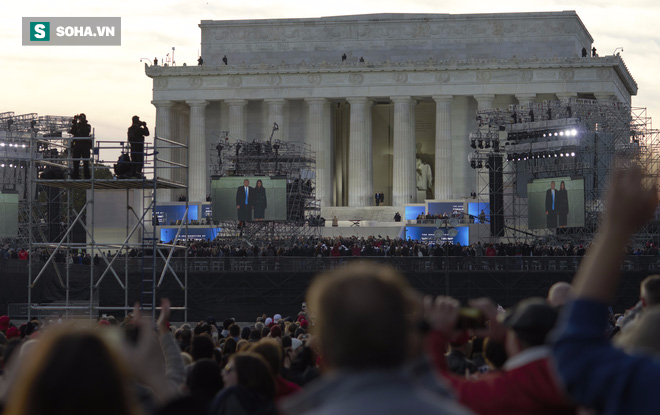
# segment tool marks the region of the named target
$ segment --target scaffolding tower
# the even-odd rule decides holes
[[[272,139],[261,141],[257,140],[249,141],[234,140],[226,131],[217,136],[217,141],[211,148],[212,160],[210,168],[212,175],[216,178],[232,176],[266,176],[286,179],[286,220],[272,220],[247,222],[241,230],[237,220],[219,222],[221,229],[217,239],[221,241],[231,241],[242,240],[249,244],[259,243],[263,244],[275,242],[292,242],[320,235],[320,204],[316,197],[316,160],[310,144]],[[277,131],[276,123],[273,128],[273,132]]]
[[[145,313],[155,316],[158,289],[165,283],[176,284],[181,290],[181,296],[173,300],[173,311],[182,313],[181,318],[187,321],[187,250],[184,246],[161,244],[154,213],[157,205],[159,192],[170,189],[187,194],[187,163],[176,163],[170,160],[171,154],[185,154],[182,160],[187,160],[187,144],[155,136],[152,143],[144,144],[144,175],[137,177],[117,176],[101,157],[128,153],[128,147],[122,142],[97,140],[94,136],[83,138],[93,141],[90,159],[73,159],[70,149],[73,138],[67,132],[71,125],[71,117],[39,116],[32,114],[17,116],[12,113],[1,113],[0,118],[0,167],[4,178],[9,177],[2,187],[13,186],[21,193],[18,236],[12,242],[17,246],[28,247],[28,291],[27,316],[52,314],[85,315],[91,319],[108,311],[128,313],[137,300]],[[46,304],[33,302],[33,290],[42,285],[56,288],[63,299]],[[72,179],[69,172],[71,164],[84,160],[89,161],[91,178],[87,179]],[[102,288],[111,283],[117,284],[123,295],[123,299],[113,298],[103,304],[99,299]],[[86,295],[73,290],[73,279],[88,271]],[[113,222],[112,237],[98,233],[96,223],[101,219]],[[175,249],[182,249],[183,271],[176,272],[171,262]],[[126,202],[121,209],[109,211],[104,200],[122,200],[116,194],[123,194]],[[187,221],[183,221],[176,233],[187,235]],[[21,174],[7,175],[8,168]],[[184,174],[174,174],[171,170],[184,170]],[[185,180],[171,180],[172,176]]]
[[[648,185],[654,185],[660,171],[660,142],[658,131],[653,128],[644,108],[632,108],[622,102],[574,98],[557,101],[546,101],[524,105],[512,105],[505,109],[490,109],[477,112],[478,129],[469,135],[470,145],[474,150],[469,156],[469,163],[478,173],[478,199],[490,204],[490,233],[479,237],[484,239],[532,242],[542,240],[558,245],[566,243],[583,244],[592,238],[598,227],[598,219],[604,208],[606,192],[615,163],[626,165],[636,161],[646,169]],[[550,179],[556,177],[580,178],[584,180],[584,226],[553,229],[530,228],[529,202],[526,185],[536,179]],[[660,232],[657,220],[644,227],[634,238],[634,243],[659,242]]]

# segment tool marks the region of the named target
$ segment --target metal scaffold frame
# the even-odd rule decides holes
[[[492,109],[477,112],[479,130],[469,135],[470,144],[474,149],[469,158],[472,167],[478,170],[478,196],[481,201],[501,200],[500,212],[491,212],[491,221],[500,219],[502,225],[500,234],[479,235],[481,239],[535,242],[542,241],[557,245],[566,243],[583,244],[590,240],[597,229],[599,217],[604,208],[606,190],[615,164],[628,165],[635,161],[646,168],[649,187],[655,185],[660,172],[660,138],[644,108],[631,108],[622,102],[574,98],[557,101],[547,101],[522,106],[512,105],[505,109]],[[529,229],[527,183],[534,179],[547,179],[555,177],[575,177],[584,179],[584,226],[559,229]],[[660,243],[660,228],[657,219],[646,226],[634,237],[633,244]]]
[[[128,298],[137,296],[143,310],[155,317],[157,290],[164,282],[176,283],[182,291],[182,296],[172,309],[183,312],[183,319],[187,320],[188,299],[187,249],[183,246],[161,244],[156,232],[158,228],[153,220],[160,190],[171,189],[187,195],[187,162],[176,163],[168,158],[175,153],[187,161],[187,144],[155,136],[152,144],[144,143],[144,176],[129,178],[113,176],[108,165],[100,158],[101,154],[118,154],[128,152],[128,147],[121,142],[95,140],[94,134],[87,138],[93,142],[89,163],[91,178],[74,180],[69,177],[69,169],[74,160],[70,152],[73,138],[67,132],[71,125],[71,117],[38,116],[34,114],[17,116],[12,113],[1,113],[0,120],[0,170],[12,160],[18,163],[16,170],[24,173],[7,183],[22,194],[20,202],[18,236],[11,241],[15,246],[28,247],[28,293],[27,318],[35,314],[83,314],[92,319],[102,312],[113,311],[128,313],[133,307]],[[126,195],[125,240],[107,242],[95,232],[98,207],[94,201],[106,190],[124,191]],[[88,297],[82,301],[71,296],[73,259],[75,252],[82,260],[82,266],[89,266]],[[49,304],[33,304],[33,289],[45,279],[58,286],[64,297],[63,301]],[[111,277],[124,292],[123,302],[99,305],[99,291],[106,277]],[[183,249],[183,275],[178,275],[170,263],[175,249]],[[184,236],[188,233],[186,220],[177,231]],[[170,170],[184,170],[183,174],[175,174]],[[175,182],[170,177],[185,178]],[[106,255],[106,251],[114,250],[115,254]],[[139,282],[132,277],[139,273]],[[173,281],[165,281],[169,275]]]
[[[218,135],[215,144],[211,147],[212,160],[210,168],[212,175],[216,177],[237,176],[265,176],[286,178],[287,184],[286,194],[287,200],[287,219],[278,221],[261,221],[247,222],[243,229],[239,229],[237,220],[219,222],[221,231],[216,240],[232,242],[242,240],[249,244],[278,242],[293,243],[299,240],[320,235],[320,228],[317,221],[320,217],[320,204],[316,197],[316,159],[310,145],[305,143],[277,140],[273,140],[273,135],[267,140],[242,141],[234,139],[225,131]],[[273,128],[273,133],[278,129],[276,123]]]

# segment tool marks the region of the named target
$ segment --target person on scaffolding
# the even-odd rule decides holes
[[[132,164],[131,176],[138,178],[143,178],[142,173],[144,162],[144,137],[150,135],[146,122],[140,120],[137,115],[132,117],[132,124],[128,130],[128,141],[130,145],[130,156]]]
[[[83,162],[84,178],[87,180],[91,178],[89,164],[90,153],[92,145],[91,134],[91,127],[86,119],[86,115],[83,113],[74,116],[71,127],[67,132],[74,137],[71,144],[73,168],[71,179],[79,179],[79,169],[81,158]]]

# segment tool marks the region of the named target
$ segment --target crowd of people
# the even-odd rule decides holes
[[[344,414],[628,414],[657,413],[654,381],[660,374],[658,324],[660,317],[660,276],[648,276],[640,286],[640,301],[620,316],[607,306],[615,299],[626,247],[632,234],[652,217],[658,205],[657,188],[644,188],[639,168],[616,171],[599,230],[571,284],[561,281],[550,287],[546,298],[528,298],[506,311],[489,298],[474,299],[464,306],[451,297],[423,297],[414,291],[399,272],[390,267],[362,262],[327,272],[314,279],[297,316],[260,315],[251,323],[239,323],[228,317],[220,323],[212,316],[196,324],[170,325],[170,302],[164,298],[156,324],[142,317],[138,307],[123,320],[102,314],[93,327],[81,327],[59,320],[26,322],[15,326],[8,316],[0,316],[0,413],[4,415],[25,414]]]
[[[428,242],[385,237],[385,238],[371,236],[366,238],[352,237],[301,238],[293,243],[288,241],[249,245],[242,242],[225,241],[220,239],[212,240],[191,240],[187,242],[187,257],[212,258],[237,257],[315,257],[322,258],[345,257],[530,257],[583,257],[589,245],[567,242],[563,244],[553,244],[542,240],[535,243],[517,242],[483,243],[479,242],[468,245]],[[97,253],[92,257],[89,253],[79,252],[68,253],[64,250],[59,250],[54,257],[54,262],[89,265],[92,261],[97,266],[101,259]],[[14,247],[7,243],[0,248],[0,259],[9,259],[28,260],[29,253],[26,247]],[[656,244],[649,242],[642,246],[634,247],[630,245],[626,246],[625,251],[628,256],[659,256],[660,252]],[[50,254],[47,249],[37,248],[33,253],[42,261],[46,261]],[[141,257],[144,253],[134,248],[128,251],[128,258]],[[125,253],[107,251],[101,254],[106,257],[117,255],[125,255]],[[174,258],[184,256],[184,249],[177,249],[173,254]],[[184,242],[180,241],[176,244],[184,247]]]

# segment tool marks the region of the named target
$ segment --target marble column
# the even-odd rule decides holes
[[[371,114],[372,104],[370,100],[365,97],[351,97],[346,99],[350,105],[349,154],[349,164],[348,175],[349,173],[348,194],[349,206],[353,207],[370,206],[373,195],[372,125],[372,119]]]
[[[416,148],[415,125],[415,101],[409,96],[390,97],[394,107],[393,132],[393,175],[392,206],[402,206],[407,203],[417,203],[416,171]]]
[[[173,108],[174,103],[171,101],[151,101],[156,108],[156,125],[154,137],[157,137],[172,140]],[[167,180],[172,180],[172,165],[157,160],[173,161],[171,144],[164,142],[154,140],[155,150],[159,153],[154,156],[155,162],[155,177],[160,177]],[[171,190],[167,189],[161,189],[158,193],[158,202],[167,202],[171,201]]]
[[[537,95],[533,93],[528,93],[524,94],[515,94],[515,96],[518,101],[518,105],[521,106],[527,106],[535,102]]]
[[[236,140],[242,141],[246,140],[245,133],[246,135],[246,112],[247,100],[237,99],[225,100],[229,108],[229,136]]]
[[[477,194],[478,203],[488,203],[490,189],[489,184],[489,176],[487,171],[479,169],[475,170],[476,175],[475,186],[475,190]],[[475,95],[474,97],[478,105],[477,111],[492,109],[494,104],[495,96],[494,94],[483,94],[481,95]]]
[[[309,142],[316,157],[316,198],[319,199],[322,207],[332,206],[332,144],[330,120],[331,118],[329,101],[324,98],[305,98],[308,107],[307,134]]]
[[[188,123],[189,109],[188,105],[181,103],[176,103],[172,111],[172,117],[173,121],[172,125],[173,141],[187,145],[188,141],[188,136],[190,128]],[[180,164],[187,165],[187,148],[183,147],[176,147],[171,149],[172,157],[173,161]],[[178,183],[185,183],[187,179],[187,169],[178,167],[172,170],[172,180]],[[184,190],[171,190],[171,201],[178,201],[179,197],[186,194]]]
[[[495,94],[482,94],[480,95],[474,95],[475,100],[477,101],[478,107],[478,111],[492,109],[495,98]]]
[[[202,202],[206,201],[207,189],[207,177],[208,167],[206,161],[206,148],[205,121],[205,111],[208,101],[204,100],[190,100],[186,101],[190,108],[190,132],[188,154],[188,171],[189,203]]]
[[[451,199],[453,195],[452,183],[453,179],[452,158],[451,112],[451,105],[453,101],[453,96],[449,95],[435,96],[432,97],[436,104],[435,147],[435,168],[434,199]]]
[[[266,120],[264,127],[264,139],[268,139],[273,134],[273,140],[287,141],[287,135],[285,132],[286,128],[286,124],[284,121],[284,108],[286,101],[283,99],[275,98],[277,99],[264,99],[264,105],[267,113]],[[279,129],[273,133],[272,129],[274,123],[277,123]]]

